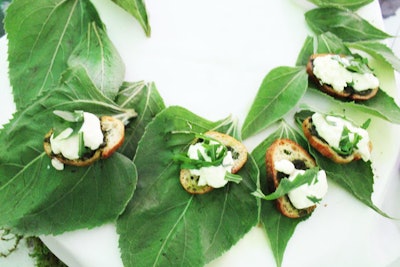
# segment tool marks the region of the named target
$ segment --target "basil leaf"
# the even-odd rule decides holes
[[[297,104],[306,91],[308,83],[308,76],[304,67],[288,67],[282,66],[271,70],[264,79],[246,117],[241,131],[244,139],[256,134],[281,118]]]
[[[343,40],[351,42],[365,40],[379,40],[388,38],[392,36],[375,27],[367,21],[357,14],[349,10],[343,9],[341,8],[328,7],[324,8],[316,8],[305,13],[305,18],[308,25],[317,35],[326,32],[331,32]]]
[[[111,0],[115,3],[132,15],[135,17],[140,24],[148,37],[151,35],[151,28],[149,24],[147,12],[146,7],[144,1],[140,0]]]
[[[320,7],[335,7],[340,8],[340,7],[349,9],[354,10],[358,9],[361,7],[373,2],[373,0],[333,0],[335,1],[329,0],[307,0],[310,2]]]
[[[68,67],[74,67],[80,65],[84,66],[95,85],[103,94],[113,100],[116,96],[121,85],[122,85],[125,75],[125,66],[118,52],[107,35],[105,31],[94,23],[90,23],[87,30],[82,40],[72,52],[71,56],[68,59]]]
[[[133,159],[138,143],[144,132],[146,127],[158,113],[165,109],[165,105],[154,83],[146,83],[142,81],[140,82],[124,82],[119,91],[115,101],[117,105],[124,109],[133,109],[138,112],[138,117],[131,121],[125,128],[125,140],[119,150],[122,153],[128,157]]]
[[[184,190],[179,181],[180,166],[173,161],[174,154],[185,152],[195,137],[193,133],[203,133],[209,130],[214,130],[225,133],[232,129],[233,122],[231,118],[215,122],[211,122],[192,113],[184,108],[173,106],[161,111],[148,126],[139,144],[134,161],[137,167],[139,179],[138,184],[138,189],[124,213],[117,221],[117,231],[120,237],[119,242],[123,261],[126,266],[136,265],[141,266],[201,266],[222,254],[246,234],[258,222],[259,210],[259,201],[250,194],[257,188],[258,178],[258,169],[250,155],[246,164],[238,173],[243,179],[240,184],[230,183],[226,186],[202,195],[191,195]]]
[[[371,41],[365,41],[361,42],[345,43],[350,47],[364,51],[370,55],[374,58],[385,62],[391,65],[392,68],[397,71],[400,71],[400,60],[388,46],[382,43]]]
[[[286,247],[298,224],[310,217],[310,215],[297,219],[289,218],[281,214],[277,209],[274,201],[261,201],[261,223],[268,237],[277,266],[281,266]],[[274,141],[280,138],[287,138],[292,140],[304,147],[307,148],[307,143],[303,137],[293,128],[283,121],[282,121],[277,129],[257,146],[251,153],[260,171],[260,186],[259,190],[268,194],[269,193],[266,179],[267,175],[266,172],[265,157],[266,151]]]
[[[96,10],[89,0],[73,0],[69,1],[57,0],[30,1],[28,0],[13,0],[7,10],[5,21],[5,27],[7,32],[8,44],[8,53],[10,82],[12,86],[14,99],[18,110],[26,106],[34,99],[45,91],[50,90],[57,86],[62,72],[67,68],[67,61],[70,55],[80,41],[82,36],[87,33],[87,28],[90,22],[95,22],[99,27],[103,26]]]

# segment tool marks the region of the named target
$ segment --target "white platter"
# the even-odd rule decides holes
[[[166,105],[180,105],[207,119],[216,120],[231,114],[242,123],[265,75],[273,68],[279,66],[294,66],[299,51],[309,31],[304,20],[304,13],[310,6],[303,1],[287,0],[274,1],[264,0],[249,0],[245,2],[236,0],[212,0],[194,1],[180,0],[146,1],[153,35],[147,38],[138,24],[132,17],[107,0],[94,0],[95,4],[108,30],[109,35],[123,58],[127,68],[126,81],[154,81]],[[322,204],[306,222],[299,224],[287,248],[282,267],[297,266],[394,266],[400,257],[400,231],[395,222],[384,218],[362,204],[349,194],[331,182],[329,192]],[[57,236],[41,236],[43,240],[56,255],[70,267],[122,267],[118,246],[118,238],[113,224],[90,230],[80,230]],[[374,118],[370,131],[374,147],[372,159],[376,176],[374,202],[387,212],[400,217],[400,200],[393,190],[399,187],[398,161],[400,144],[399,127]],[[209,267],[226,266],[276,266],[266,235],[261,228],[255,227],[237,244],[221,257],[210,263]],[[7,74],[6,51],[6,39],[1,37],[0,48],[0,124],[6,122],[14,110]],[[383,26],[378,0],[360,10],[360,14],[379,27]],[[398,97],[393,73],[378,69],[378,74],[382,79],[382,88],[392,95]],[[268,135],[264,132],[244,142],[250,151]],[[346,114],[357,120],[366,118],[363,114]],[[322,105],[309,98],[311,104]]]

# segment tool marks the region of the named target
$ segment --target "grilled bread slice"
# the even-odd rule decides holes
[[[211,138],[217,140],[227,147],[230,152],[231,150],[234,161],[232,169],[232,173],[237,173],[243,166],[247,160],[247,150],[245,146],[240,142],[231,136],[219,132],[213,131],[207,131],[204,135]],[[199,176],[191,175],[191,172],[187,169],[182,169],[180,172],[180,182],[183,188],[188,192],[192,194],[204,194],[214,189],[210,185],[200,186],[198,184]],[[196,142],[199,140],[195,140],[195,144]]]
[[[314,74],[314,67],[313,63],[314,59],[321,56],[325,56],[330,54],[313,54],[310,58],[306,67],[307,72],[309,76],[315,83],[320,90],[336,98],[343,99],[359,101],[362,101],[370,99],[376,95],[379,89],[379,87],[374,88],[360,92],[355,90],[351,86],[347,86],[344,91],[340,92],[333,89],[332,86],[321,82],[319,78]],[[343,57],[345,55],[340,55]]]
[[[101,116],[100,119],[101,128],[104,136],[104,143],[96,150],[83,156],[82,158],[72,160],[64,157],[62,154],[54,154],[51,147],[50,138],[53,133],[53,130],[51,130],[45,135],[44,142],[44,149],[46,153],[49,157],[58,159],[62,163],[67,165],[78,166],[87,166],[92,164],[96,161],[100,159],[104,159],[109,157],[122,145],[124,141],[125,131],[125,127],[122,121],[113,117],[109,116]]]
[[[317,135],[313,129],[312,119],[311,116],[303,121],[302,125],[302,129],[306,138],[312,147],[313,147],[318,151],[324,156],[328,158],[337,163],[343,164],[348,163],[352,161],[358,160],[362,158],[361,154],[355,150],[352,154],[348,155],[341,155],[331,148],[328,143],[323,140]],[[369,145],[369,150],[372,151],[372,143],[370,140]]]
[[[316,166],[316,162],[305,149],[295,142],[289,139],[278,139],[273,142],[266,152],[265,163],[266,161],[267,183],[271,192],[274,192],[279,185],[281,179],[287,177],[287,175],[276,170],[274,163],[284,159],[291,161],[294,165],[296,169],[301,169],[305,170]],[[284,195],[276,200],[277,209],[285,216],[291,218],[299,218],[310,214],[316,207],[316,205],[303,209],[298,209],[294,207],[289,198],[288,195]]]

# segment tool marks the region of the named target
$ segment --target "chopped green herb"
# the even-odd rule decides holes
[[[228,182],[233,182],[237,184],[238,184],[242,181],[242,177],[239,175],[231,173],[227,171],[225,176],[225,180],[230,181]]]
[[[66,136],[66,138],[77,133],[79,131],[83,124],[84,120],[83,111],[76,111],[72,112],[56,110],[52,112],[57,116],[57,118],[53,123],[53,133],[54,137],[56,137],[62,132],[68,128],[70,128],[73,130],[69,136]]]
[[[316,203],[316,204],[321,202],[322,200],[322,198],[318,198],[314,196],[307,196],[308,199],[314,203]]]
[[[200,169],[201,167],[218,166],[222,164],[223,160],[226,155],[228,151],[227,147],[217,140],[213,138],[208,137],[202,134],[196,134],[196,138],[200,140],[201,145],[205,148],[205,153],[211,160],[206,160],[202,154],[201,151],[197,151],[198,159],[192,159],[185,154],[186,153],[181,153],[174,155],[174,160],[181,162],[181,169]]]
[[[285,178],[281,179],[278,187],[273,193],[266,195],[265,195],[259,190],[256,191],[252,193],[255,197],[261,198],[265,200],[274,200],[280,197],[285,195],[294,189],[295,189],[305,184],[311,185],[313,183],[317,176],[319,169],[318,167],[313,167],[315,168],[307,169],[304,174],[298,174],[292,181],[287,178]]]

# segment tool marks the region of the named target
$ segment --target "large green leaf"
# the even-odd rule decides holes
[[[347,8],[353,10],[355,10],[370,3],[374,1],[374,0],[326,0],[308,0],[308,1],[313,3],[318,6],[323,7],[340,7]]]
[[[266,232],[270,242],[272,251],[276,261],[277,266],[281,266],[285,250],[288,243],[298,224],[308,218],[309,216],[304,218],[296,219],[289,218],[281,214],[277,209],[274,201],[269,201],[263,200],[261,203],[261,222]],[[283,121],[282,121],[277,130],[275,131],[255,148],[251,153],[255,160],[260,172],[260,181],[261,189],[265,194],[269,194],[266,178],[267,177],[266,170],[265,159],[266,151],[275,140],[282,138],[288,138],[298,143],[305,148],[308,148],[307,143],[299,133]]]
[[[94,21],[101,28],[102,24],[95,9],[89,0],[44,0],[40,1],[20,0],[14,0],[7,10],[5,21],[5,25],[8,41],[8,53],[10,81],[13,89],[14,99],[16,103],[17,109],[24,107],[39,95],[45,91],[54,88],[58,84],[61,73],[67,68],[67,60],[76,46],[87,33],[88,25]]]
[[[230,118],[215,122],[211,122],[200,117],[183,108],[177,107],[169,107],[158,114],[148,126],[139,145],[134,161],[138,169],[138,188],[124,214],[118,219],[117,230],[120,236],[119,244],[125,266],[201,266],[219,256],[227,250],[248,232],[258,222],[259,208],[257,199],[253,197],[250,193],[256,190],[258,181],[258,169],[251,157],[239,173],[243,179],[240,184],[230,183],[223,188],[214,190],[206,194],[200,195],[192,195],[186,192],[179,183],[180,166],[173,159],[174,154],[184,152],[193,140],[194,136],[193,132],[204,132],[212,129],[222,132],[232,133],[235,126]]]
[[[328,53],[350,55],[351,53],[348,47],[344,44],[342,40],[335,35],[330,32],[326,32],[312,37],[308,36],[305,41],[301,49],[296,62],[296,66],[306,66],[312,54],[321,54]]]
[[[138,114],[137,118],[130,123],[125,129],[126,133],[125,141],[119,151],[130,158],[134,157],[138,143],[143,134],[148,123],[151,122],[156,115],[165,108],[165,104],[158,91],[154,83],[146,83],[141,81],[139,82],[134,82],[130,83],[126,82],[122,85],[115,101],[116,101],[117,105],[125,109],[134,109]]]
[[[150,36],[151,34],[151,28],[150,26],[146,8],[144,1],[140,0],[111,0],[115,3],[132,15],[136,18],[142,27],[145,32],[146,36]]]
[[[391,65],[393,69],[399,72],[400,72],[400,60],[395,54],[391,48],[390,48],[385,44],[379,42],[369,41],[362,41],[364,42],[359,42],[347,43],[348,46],[352,48],[358,49],[364,51],[369,54],[374,58],[378,60],[383,61]]]
[[[282,66],[273,69],[267,74],[262,83],[252,104],[243,124],[242,131],[242,135],[244,139],[259,132],[267,127],[281,118],[297,104],[306,91],[308,83],[308,76],[304,67],[290,67]]]
[[[381,89],[377,93],[374,97],[368,100],[364,101],[357,102],[351,101],[343,101],[339,100],[320,91],[314,84],[310,84],[310,90],[313,90],[313,94],[318,95],[321,99],[321,101],[327,101],[335,104],[336,106],[346,108],[351,108],[364,113],[370,114],[396,124],[400,124],[400,108],[397,104],[394,99]]]
[[[87,31],[82,40],[73,51],[68,60],[69,67],[81,65],[85,67],[96,86],[103,94],[111,99],[115,98],[125,77],[125,66],[118,52],[104,30],[95,23],[90,23]]]
[[[316,8],[305,13],[305,19],[310,28],[317,34],[328,32],[331,32],[336,35],[341,39],[345,41],[377,40],[384,39],[391,37],[390,35],[377,28],[357,14],[349,10],[340,8],[327,7],[325,8]]]
[[[365,204],[383,216],[390,217],[383,212],[373,203],[371,198],[373,193],[374,175],[373,170],[371,165],[371,161],[366,162],[362,160],[354,161],[347,164],[338,164],[327,158],[311,147],[308,151],[312,154],[316,161],[318,166],[326,172],[328,178],[336,182]],[[304,119],[313,114],[313,112],[306,110],[302,110],[295,114],[296,121],[300,125]]]
[[[37,235],[44,234],[56,234],[80,228],[91,228],[115,220],[124,209],[132,195],[136,182],[136,170],[132,162],[124,156],[117,154],[107,160],[98,162],[88,167],[74,168],[69,166],[63,171],[55,171],[51,165],[49,157],[43,152],[43,142],[44,136],[52,127],[53,110],[84,110],[99,115],[119,115],[131,112],[120,108],[99,92],[88,77],[84,68],[68,71],[64,76],[65,80],[58,88],[40,97],[29,106],[15,113],[13,118],[0,133],[0,143],[4,153],[0,153],[0,211],[2,215],[0,219],[0,227],[9,227],[18,232]]]

